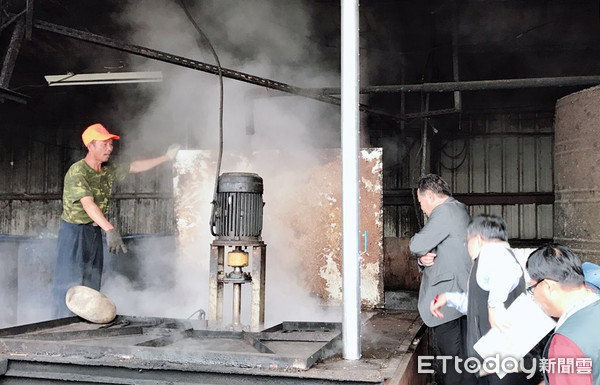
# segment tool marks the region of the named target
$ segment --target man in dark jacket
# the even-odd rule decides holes
[[[420,316],[433,333],[433,340],[438,355],[465,358],[466,317],[454,308],[444,308],[444,319],[434,317],[430,311],[430,303],[439,295],[446,292],[466,291],[471,262],[467,249],[467,235],[466,231],[470,218],[465,205],[454,199],[447,183],[438,175],[430,174],[419,178],[417,196],[422,210],[428,218],[427,224],[410,239],[410,251],[418,257],[417,262],[422,272],[422,277],[419,294],[418,305]],[[444,384],[466,384],[475,383],[476,379],[473,375],[464,371],[457,373],[454,363],[449,363],[444,379]]]

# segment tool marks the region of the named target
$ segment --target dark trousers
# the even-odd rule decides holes
[[[100,227],[89,225],[78,225],[61,221],[58,237],[57,248],[57,257],[53,285],[53,318],[62,318],[74,315],[66,306],[65,296],[70,286],[79,285],[86,286],[96,290],[100,290],[103,266],[103,252],[102,233]]]
[[[453,357],[453,359],[446,361],[446,371],[439,376],[436,376],[436,381],[444,385],[473,385],[477,383],[477,378],[472,374],[466,371],[464,365],[464,361],[467,357],[466,352],[466,334],[467,324],[466,315],[459,318],[431,328],[432,334],[432,341],[434,345],[434,351],[436,355]],[[459,370],[457,372],[454,357],[460,358],[462,361],[458,366]],[[442,370],[442,364],[437,364],[438,372]]]

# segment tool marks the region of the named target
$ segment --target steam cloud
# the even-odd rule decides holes
[[[342,320],[338,313],[323,310],[297,278],[301,275],[299,263],[303,250],[290,250],[287,241],[291,235],[284,219],[277,215],[288,203],[285,198],[301,180],[304,173],[318,163],[317,148],[339,147],[339,107],[231,80],[224,78],[224,156],[221,172],[256,172],[265,180],[265,217],[262,236],[267,246],[266,326],[286,320]],[[336,86],[339,75],[325,72],[327,66],[309,38],[313,31],[308,10],[301,1],[285,2],[274,0],[241,1],[237,0],[212,0],[189,3],[189,10],[211,41],[223,67],[303,87]],[[213,75],[154,61],[147,61],[136,65],[151,70],[162,70],[164,81],[158,85],[148,86],[150,102],[141,111],[135,103],[119,105],[121,115],[130,115],[130,120],[122,123],[126,128],[120,146],[131,159],[145,157],[149,149],[165,148],[170,143],[179,142],[187,149],[217,150],[219,134],[218,119],[219,95],[218,78]],[[105,277],[104,292],[116,302],[119,314],[129,314],[185,318],[199,308],[208,309],[208,261],[212,237],[209,232],[208,221],[215,174],[212,169],[206,176],[206,188],[199,191],[205,204],[197,210],[201,222],[206,224],[204,233],[198,238],[195,255],[145,255],[144,260],[168,260],[174,264],[174,279],[171,285],[148,286],[141,290],[132,287],[129,281],[119,276]],[[119,21],[133,28],[129,42],[213,64],[214,60],[207,48],[201,48],[202,41],[176,0],[146,2],[130,1],[125,12],[119,15]],[[249,323],[249,287],[243,287],[242,322]],[[161,273],[142,263],[140,275],[150,277]],[[225,312],[230,311],[229,289],[226,284]],[[277,152],[276,158],[263,155]],[[127,95],[121,95],[121,100],[128,100]],[[128,110],[135,105],[137,110]]]

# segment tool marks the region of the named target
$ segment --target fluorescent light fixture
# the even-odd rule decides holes
[[[60,75],[48,75],[44,76],[49,86],[60,86],[83,85],[114,84],[133,83],[156,82],[162,81],[162,72],[158,71],[159,72],[128,72],[77,74],[71,73]]]

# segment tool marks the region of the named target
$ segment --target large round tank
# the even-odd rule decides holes
[[[600,85],[563,97],[557,101],[555,121],[555,192],[554,215],[554,240],[569,246],[584,260],[600,263]]]

